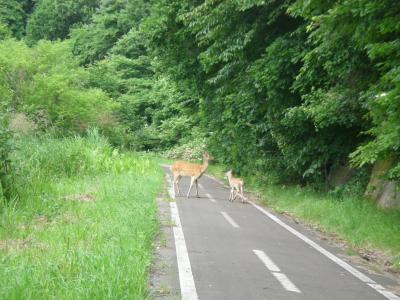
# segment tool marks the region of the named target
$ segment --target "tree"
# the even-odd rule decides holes
[[[83,26],[75,28],[70,34],[74,43],[74,54],[78,56],[84,64],[93,63],[106,57],[111,48],[116,44],[118,40],[130,31],[131,29],[139,24],[141,19],[147,15],[147,3],[139,0],[121,1],[109,1],[103,0],[99,8],[93,16],[92,22]]]
[[[72,27],[88,23],[99,5],[100,0],[39,0],[33,12],[28,21],[27,28],[27,39],[31,45],[41,39],[54,40],[60,39],[62,40],[68,37]]]
[[[69,42],[59,42],[41,41],[33,48],[27,47],[24,43],[13,40],[6,40],[0,43],[0,90],[2,94],[1,102],[14,112],[24,112],[32,119],[36,120],[39,125],[47,126],[51,125],[61,132],[67,133],[72,132],[83,132],[90,126],[114,126],[116,125],[102,122],[111,115],[118,105],[112,101],[101,89],[90,88],[88,84],[89,73],[78,65],[77,61],[72,55]]]
[[[8,27],[13,36],[17,38],[22,38],[25,33],[25,24],[27,15],[24,9],[24,5],[29,1],[5,0],[0,0],[0,23],[1,23]]]

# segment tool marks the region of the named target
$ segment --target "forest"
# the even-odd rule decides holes
[[[115,146],[140,151],[157,151],[209,148],[221,162],[232,165],[239,173],[255,174],[273,181],[324,186],[335,167],[347,166],[357,173],[357,181],[364,183],[371,172],[371,165],[386,161],[385,177],[396,182],[400,177],[399,151],[400,135],[399,63],[400,57],[400,7],[393,1],[304,1],[267,1],[253,0],[231,1],[142,1],[59,0],[23,1],[2,1],[0,15],[1,37],[0,52],[1,66],[2,148],[2,175],[12,167],[6,165],[10,142],[6,122],[22,122],[38,134],[50,131],[60,136],[82,134],[90,127],[97,127]],[[7,183],[2,179],[3,190],[7,191]]]
[[[3,193],[8,193],[7,172],[13,168],[7,164],[11,137],[7,131],[7,122],[15,123],[15,127],[30,127],[37,135],[50,131],[58,136],[83,135],[89,127],[96,127],[117,147],[139,151],[169,152],[178,155],[189,149],[209,149],[220,162],[231,165],[241,174],[255,174],[269,181],[325,187],[331,173],[339,166],[351,168],[359,184],[366,184],[373,165],[383,161],[386,179],[398,181],[400,177],[399,151],[400,135],[399,67],[400,53],[400,8],[395,1],[337,1],[301,0],[175,1],[25,0],[3,0],[0,9],[0,32],[2,140],[2,177]]]

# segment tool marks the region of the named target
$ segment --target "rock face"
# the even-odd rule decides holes
[[[379,198],[378,201],[378,206],[385,208],[400,208],[400,188],[399,184],[393,181],[384,181],[382,185],[382,193]]]
[[[372,171],[370,180],[365,193],[365,196],[377,202],[377,206],[384,208],[400,208],[400,185],[398,182],[386,180],[383,177],[391,167],[392,163],[393,162],[389,159],[376,162],[374,166]]]

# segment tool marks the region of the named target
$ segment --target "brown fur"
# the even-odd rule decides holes
[[[177,161],[171,165],[171,170],[173,174],[173,179],[174,189],[175,191],[175,185],[178,191],[178,195],[180,195],[179,184],[181,177],[186,176],[191,177],[191,181],[189,190],[187,194],[188,199],[193,183],[197,184],[196,185],[196,189],[197,197],[199,197],[198,190],[198,180],[203,174],[207,168],[209,161],[213,159],[206,151],[203,155],[203,164],[198,164],[190,163],[183,161]]]

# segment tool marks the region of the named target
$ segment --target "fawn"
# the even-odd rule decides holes
[[[203,174],[207,168],[210,160],[213,160],[213,157],[208,154],[206,151],[203,155],[203,164],[195,164],[182,161],[177,161],[171,165],[171,170],[173,174],[173,179],[174,189],[175,191],[175,184],[177,189],[179,195],[180,195],[179,184],[178,186],[180,180],[182,176],[187,176],[191,177],[190,187],[186,197],[189,198],[189,195],[192,188],[194,182],[196,186],[196,195],[199,199],[198,188],[198,180]]]
[[[236,198],[238,196],[242,199],[242,203],[246,202],[245,201],[245,198],[243,194],[243,189],[244,183],[242,179],[233,177],[232,172],[232,170],[230,170],[224,174],[228,178],[229,184],[231,188],[229,200],[233,202]],[[237,193],[234,195],[235,191]]]

